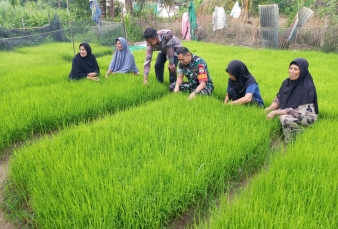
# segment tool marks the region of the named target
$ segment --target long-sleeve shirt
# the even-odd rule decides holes
[[[159,51],[163,53],[166,53],[167,57],[168,60],[169,58],[169,64],[174,64],[174,56],[177,56],[176,52],[177,48],[182,46],[181,42],[178,38],[174,36],[171,30],[159,30],[157,32],[159,40],[159,45],[155,46],[150,46],[152,45],[147,44],[146,53],[146,58],[144,64],[144,75],[148,75],[150,70],[153,51]]]

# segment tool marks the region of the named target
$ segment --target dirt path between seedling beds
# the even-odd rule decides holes
[[[5,160],[0,162],[0,186],[2,186],[6,179],[8,171],[8,159]],[[17,229],[20,227],[15,226],[11,223],[8,222],[5,218],[4,211],[3,213],[2,208],[0,208],[0,228],[3,229]],[[4,189],[0,188],[0,200],[2,203],[3,199],[3,190]]]
[[[198,225],[202,222],[209,221],[210,213],[208,212],[211,205],[205,204],[202,208],[202,221],[194,217],[195,206],[191,206],[187,211],[182,213],[181,215],[174,218],[166,225],[173,229],[183,229],[187,227],[192,227],[192,225]],[[240,179],[228,192],[223,194],[227,196],[227,203],[232,203],[235,196],[239,191],[246,188],[249,184],[252,179],[259,173],[262,168],[269,169],[267,164],[263,164],[262,167],[257,167],[251,174]],[[284,148],[284,152],[286,151],[286,147],[280,138],[280,134],[277,134],[271,138],[270,148],[272,152],[277,151],[282,147]],[[218,208],[220,204],[220,197],[216,205]]]

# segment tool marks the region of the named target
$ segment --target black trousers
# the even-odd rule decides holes
[[[157,80],[161,83],[165,82],[164,81],[164,67],[166,60],[167,62],[166,54],[164,53],[158,53],[158,54],[155,65],[155,72]],[[176,70],[175,73],[171,73],[169,70],[170,78],[170,84],[176,82],[177,77]],[[174,63],[177,68],[178,62],[178,57],[176,56],[174,56]]]

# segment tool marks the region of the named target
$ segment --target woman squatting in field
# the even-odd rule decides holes
[[[227,65],[226,71],[229,75],[228,86],[226,92],[224,103],[235,104],[255,104],[263,107],[264,105],[263,99],[261,97],[259,88],[258,84],[255,79],[248,70],[245,64],[238,60],[233,60]]]

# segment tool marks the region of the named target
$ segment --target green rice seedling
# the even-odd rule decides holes
[[[35,47],[16,48],[15,52],[0,52],[0,56],[3,61],[0,64],[2,70],[0,73],[0,95],[15,90],[22,90],[31,86],[40,86],[58,83],[67,80],[71,67],[71,61],[74,55],[71,43],[53,43]],[[94,54],[99,57],[107,55],[111,50],[107,47],[96,47],[94,44],[92,48]],[[76,49],[76,53],[78,53],[78,43]],[[100,65],[100,61],[98,60]]]
[[[310,71],[312,74],[318,90],[318,97],[324,116],[326,113],[327,108],[331,110],[329,99],[335,96],[335,90],[330,90],[338,86],[329,82],[326,78],[335,75],[334,69],[336,57],[336,54],[328,54],[312,51],[292,51],[286,50],[282,51],[266,50],[257,50],[248,48],[231,46],[226,46],[190,41],[192,42],[183,42],[193,53],[200,56],[206,60],[215,86],[214,96],[222,100],[224,99],[228,76],[225,72],[226,65],[233,59],[238,59],[243,61],[248,67],[250,71],[255,77],[260,85],[261,93],[265,103],[270,103],[277,93],[282,81],[288,77],[287,71],[288,65],[293,58],[303,57],[309,60],[310,66]],[[71,60],[73,56],[73,49],[71,43],[56,43],[30,48],[25,48],[17,49],[17,53],[0,52],[0,56],[3,55],[4,62],[0,63],[0,67],[4,69],[0,74],[1,87],[0,93],[16,89],[20,89],[32,85],[38,85],[54,83],[64,79],[68,76],[71,66]],[[114,47],[105,47],[93,45],[92,49],[95,55],[99,56],[98,61],[101,68],[101,72],[104,74],[109,65]],[[143,76],[143,64],[145,56],[145,50],[139,50],[134,52],[135,59],[140,71],[140,75]],[[165,83],[168,84],[168,72],[165,70]],[[156,52],[153,56],[152,66],[155,64]],[[27,76],[27,72],[32,72],[32,75]],[[154,75],[153,66],[150,73]],[[46,71],[40,69],[45,66]],[[148,78],[153,79],[153,75]],[[77,44],[75,48],[77,53]],[[40,59],[38,62],[36,58]]]
[[[296,142],[288,146],[286,154],[282,153],[276,154],[272,159],[271,164],[268,170],[264,170],[250,181],[249,185],[238,194],[234,198],[231,202],[227,202],[227,196],[221,199],[219,210],[215,209],[211,215],[210,221],[202,224],[200,228],[335,228],[338,223],[337,218],[337,213],[338,195],[336,191],[337,187],[337,152],[336,136],[337,122],[329,119],[325,119],[320,121],[297,138]]]
[[[83,81],[78,84],[69,84],[68,77],[71,67],[71,60],[73,57],[73,51],[70,43],[55,43],[53,44],[48,44],[37,47],[20,48],[13,52],[0,52],[3,57],[0,65],[3,70],[0,74],[0,91],[2,108],[0,114],[1,119],[0,142],[0,149],[3,149],[13,142],[28,139],[34,134],[49,131],[61,126],[81,120],[86,117],[90,119],[94,118],[94,114],[102,114],[121,109],[147,98],[146,94],[151,91],[152,85],[148,88],[142,85],[143,80],[139,77],[129,76],[122,80],[121,76],[109,78],[106,85],[103,78],[100,86],[91,84],[86,84],[89,88],[83,87]],[[99,47],[92,45],[93,50],[96,56],[100,56],[98,60],[103,76],[110,63],[111,55],[105,55],[111,53],[111,49],[107,47]],[[158,86],[154,83],[155,90],[154,97],[161,96],[166,91],[165,87]],[[124,91],[127,95],[133,97],[133,100],[122,99]],[[130,90],[126,88],[132,84],[134,88]],[[89,105],[96,99],[95,106]],[[90,111],[99,106],[100,110]],[[107,93],[103,93],[96,90],[103,90]],[[86,103],[89,107],[85,108]],[[118,84],[114,86],[114,82]]]
[[[334,74],[336,55],[316,52],[259,50],[194,42],[183,42],[189,49],[206,60],[215,86],[214,98],[199,98],[188,103],[185,96],[175,95],[135,109],[131,107],[167,94],[168,74],[165,70],[165,85],[156,85],[153,67],[150,77],[150,87],[142,87],[142,66],[145,55],[145,50],[134,51],[136,63],[140,69],[140,77],[130,76],[112,76],[97,83],[85,81],[71,83],[66,80],[70,70],[73,51],[69,43],[44,45],[39,47],[18,49],[16,53],[0,53],[5,59],[0,65],[4,70],[0,75],[1,112],[0,150],[15,141],[29,139],[33,134],[48,132],[57,128],[67,128],[71,124],[94,119],[127,108],[131,110],[94,123],[71,128],[52,138],[44,140],[18,151],[12,159],[6,205],[12,212],[20,210],[19,215],[38,227],[89,228],[157,228],[167,224],[171,218],[184,211],[197,202],[231,187],[233,181],[249,173],[266,159],[271,133],[278,125],[278,121],[267,122],[263,111],[253,107],[222,106],[227,83],[226,66],[233,59],[239,59],[246,63],[250,71],[257,78],[266,106],[272,101],[287,73],[288,63],[299,56],[308,59],[311,72],[317,87],[321,119],[335,123],[338,112],[331,99],[335,98],[337,82],[330,80]],[[98,48],[92,45],[93,53],[98,50],[98,61],[103,74],[111,61],[111,48],[104,47]],[[31,213],[21,211],[24,202]],[[156,53],[154,53],[152,67],[155,62]],[[186,136],[192,136],[192,141]]]
[[[23,201],[28,205],[30,214],[26,219],[35,226],[41,228],[160,228],[166,225],[172,217],[184,211],[199,200],[214,196],[226,189],[228,184],[237,180],[265,160],[270,144],[269,134],[277,122],[266,122],[262,108],[238,106],[226,106],[216,99],[199,97],[192,101],[187,101],[187,94],[171,94],[162,99],[150,102],[145,106],[130,109],[91,123],[67,129],[52,137],[47,137],[35,143],[18,150],[11,158],[9,180],[7,187],[6,199],[11,200],[24,196]],[[5,203],[12,213],[23,211],[9,201]],[[23,202],[17,203],[22,206]]]
[[[143,86],[143,78],[132,75],[115,75],[106,80],[103,76],[98,83],[85,81],[73,82],[68,81],[68,77],[71,67],[71,62],[66,62],[64,55],[72,56],[71,44],[57,43],[34,47],[17,49],[15,53],[0,52],[0,55],[9,55],[2,64],[4,71],[0,77],[1,110],[0,151],[14,142],[30,139],[34,134],[48,132],[79,121],[88,120],[132,106],[164,95],[167,91],[165,86],[156,84],[155,78],[151,78],[149,87]],[[102,55],[98,60],[103,75],[108,67],[111,57],[105,54],[112,51],[107,47],[96,47],[92,48]]]
[[[67,126],[69,124],[76,123],[80,121],[95,119],[97,117],[136,105],[165,94],[167,90],[161,85],[155,85],[147,87],[142,86],[142,79],[133,75],[125,76],[120,75],[97,83],[88,81],[72,82],[67,81],[46,86],[34,86],[21,91],[14,91],[5,95],[6,100],[2,99],[2,108],[0,111],[1,122],[0,139],[0,150],[14,142],[27,139],[36,133],[43,133]]]

